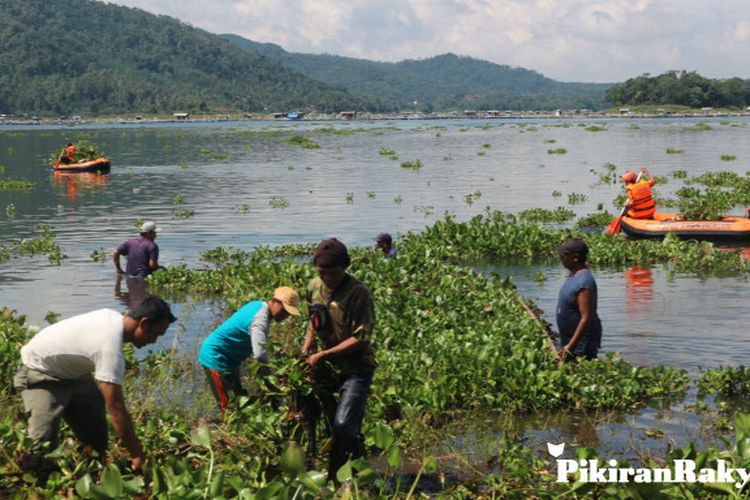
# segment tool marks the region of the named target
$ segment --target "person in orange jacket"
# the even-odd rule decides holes
[[[74,163],[74,160],[76,151],[76,147],[73,143],[68,143],[63,153],[58,160],[58,164],[69,164]]]
[[[631,170],[627,171],[621,178],[625,182],[628,198],[625,204],[627,208],[627,216],[639,219],[648,219],[652,218],[656,208],[651,188],[656,182],[650,172],[645,168],[641,168],[641,173],[646,175],[647,179],[638,179],[636,173]]]

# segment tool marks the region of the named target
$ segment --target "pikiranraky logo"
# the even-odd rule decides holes
[[[556,458],[557,468],[557,482],[570,482],[572,478],[583,483],[699,483],[707,484],[714,483],[733,483],[735,488],[740,489],[744,487],[750,479],[750,473],[747,469],[727,467],[726,462],[720,459],[716,461],[716,468],[702,468],[698,469],[694,460],[686,459],[673,460],[673,468],[648,468],[618,467],[617,460],[610,460],[606,462],[606,466],[602,467],[598,458],[577,460],[573,459],[562,459],[558,458],[564,453],[565,443],[557,444],[547,443],[548,452]]]

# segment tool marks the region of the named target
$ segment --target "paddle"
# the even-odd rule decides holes
[[[611,222],[606,231],[607,234],[619,234],[621,230],[621,223],[624,216],[627,210],[627,206],[623,206],[622,210],[618,217]],[[640,172],[637,177],[635,182],[639,181],[642,175],[642,172]]]

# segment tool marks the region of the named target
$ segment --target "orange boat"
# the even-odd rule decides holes
[[[661,213],[656,212],[652,219],[637,219],[625,216],[622,219],[622,229],[627,235],[637,238],[662,238],[670,232],[681,238],[707,240],[740,241],[750,241],[750,219],[745,217],[726,216],[719,220],[683,220],[677,214]]]
[[[67,164],[61,163],[57,163],[54,165],[55,171],[60,172],[98,172],[105,173],[110,171],[110,162],[108,158],[104,157],[101,157],[96,159],[84,162]]]

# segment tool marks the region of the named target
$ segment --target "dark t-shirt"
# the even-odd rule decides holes
[[[307,291],[307,300],[309,305],[320,304],[326,306],[332,320],[326,329],[315,332],[326,350],[333,347],[350,337],[354,337],[364,340],[370,341],[375,322],[373,299],[371,294],[366,286],[354,278],[347,274],[342,282],[335,291],[331,291],[317,276],[309,283]],[[338,368],[341,374],[346,375],[371,371],[377,367],[373,346],[370,342],[364,350],[350,354],[330,359],[331,364]]]
[[[561,346],[565,346],[571,339],[581,318],[581,314],[578,305],[577,297],[581,290],[586,289],[590,290],[594,297],[594,308],[596,305],[598,296],[596,282],[590,269],[584,269],[571,276],[567,277],[560,290],[556,312],[556,318],[560,336]],[[595,352],[600,347],[602,331],[602,325],[598,315],[594,309],[594,313],[589,323],[587,330],[583,332],[581,337],[573,350],[574,354],[580,355],[591,351]]]
[[[126,272],[127,276],[140,277],[146,277],[154,271],[149,268],[149,260],[153,260],[158,261],[159,251],[158,246],[153,242],[142,236],[130,239],[116,248],[119,254],[127,257]]]

